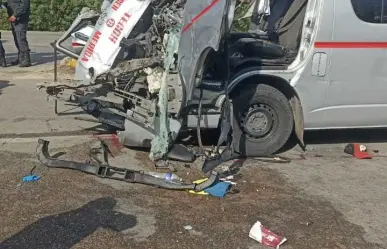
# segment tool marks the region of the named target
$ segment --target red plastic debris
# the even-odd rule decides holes
[[[125,147],[120,143],[117,135],[115,134],[94,134],[90,137],[93,139],[102,140],[107,142],[110,149],[113,155],[117,155],[121,150],[121,149]]]
[[[266,246],[273,247],[278,249],[280,245],[281,245],[287,241],[287,239],[281,236],[274,233],[268,229],[263,226],[262,226],[261,222],[257,221],[253,226],[250,231],[249,236],[251,238]]]
[[[368,153],[367,148],[367,147],[361,144],[354,143],[350,143],[352,144],[349,144],[345,147],[344,152],[353,156],[356,158],[361,159],[372,159],[371,155]]]

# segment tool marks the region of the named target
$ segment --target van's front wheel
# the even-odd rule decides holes
[[[288,100],[284,94],[277,89],[271,86],[263,84],[257,85],[248,85],[236,92],[232,93],[233,107],[233,141],[234,149],[243,156],[263,156],[273,154],[283,147],[288,140],[293,130],[294,123],[293,118],[293,112]]]

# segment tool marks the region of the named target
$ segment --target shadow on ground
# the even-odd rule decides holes
[[[54,62],[55,60],[54,52],[46,53],[47,52],[37,53],[31,52],[31,61],[33,65],[38,65]],[[16,53],[10,53],[6,54],[6,57],[8,64],[16,59],[17,59],[18,54]],[[65,56],[62,54],[58,53],[57,56],[57,60],[60,60],[64,58]]]
[[[304,141],[307,147],[311,145],[334,144],[360,143],[366,144],[369,143],[387,143],[387,129],[383,128],[378,129],[355,129],[335,130],[313,131],[306,131],[304,135]],[[298,140],[293,135],[288,142],[280,151],[280,153],[285,152],[292,149],[298,145]]]
[[[0,244],[0,248],[5,249],[23,249],[27,248],[32,249],[48,248],[67,249],[72,247],[91,234],[100,228],[109,229],[115,231],[122,231],[134,227],[137,222],[136,217],[129,215],[117,212],[113,210],[116,204],[116,200],[112,198],[99,198],[77,209],[67,212],[42,218],[27,227],[18,233],[7,239]]]
[[[2,89],[7,88],[5,87],[13,86],[13,84],[9,84],[9,81],[0,80],[0,96],[2,93]]]
[[[342,130],[320,131],[310,131],[305,133],[305,140],[307,144],[323,144],[346,143],[356,142],[363,143],[382,143],[387,142],[387,129],[352,129],[348,130]]]
[[[311,145],[322,144],[330,144],[363,143],[387,143],[387,129],[383,129],[358,129],[336,130],[314,131],[306,131],[304,135],[304,141],[307,147]],[[202,132],[202,141],[204,146],[211,146],[217,143],[217,140],[219,136],[219,130],[206,130]],[[298,145],[298,140],[293,135],[288,142],[278,153],[282,153],[292,149]],[[185,144],[198,145],[197,139],[196,132],[190,132],[181,137],[183,139],[190,138],[186,140]]]

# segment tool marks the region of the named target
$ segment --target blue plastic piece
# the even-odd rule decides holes
[[[204,188],[204,192],[208,193],[208,194],[216,197],[220,197],[223,198],[226,194],[231,185],[231,183],[226,182],[222,182],[220,181],[205,189]]]
[[[29,182],[38,181],[40,178],[40,176],[34,175],[27,175],[29,176],[24,176],[22,181],[25,182]]]

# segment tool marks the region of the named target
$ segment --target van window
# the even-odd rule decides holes
[[[351,0],[353,8],[358,18],[362,20],[363,21],[371,23],[387,23],[387,0]]]

